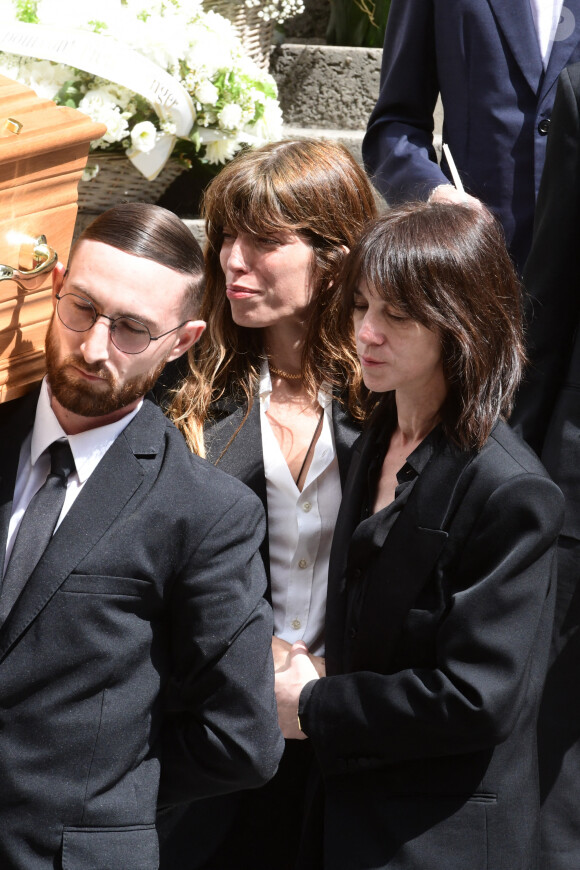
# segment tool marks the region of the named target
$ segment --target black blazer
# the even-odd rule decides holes
[[[547,451],[546,467],[566,485],[564,477],[574,470],[567,458],[563,463],[557,453],[561,451],[563,437],[570,444],[576,441],[577,422],[573,432],[565,433],[563,420],[577,421],[578,391],[580,387],[580,350],[578,336],[580,320],[580,246],[577,241],[580,222],[580,62],[564,70],[560,76],[548,142],[545,167],[538,197],[532,248],[524,273],[524,282],[527,293],[527,347],[530,363],[523,383],[518,392],[516,404],[510,423],[540,455]]]
[[[513,425],[538,452],[551,475],[566,497],[565,520],[558,552],[558,593],[550,663],[539,722],[540,777],[542,808],[542,867],[546,870],[576,870],[580,865],[580,700],[577,684],[580,667],[580,267],[578,231],[580,224],[580,64],[574,64],[562,72],[558,87],[538,203],[532,248],[523,278],[529,297],[528,351],[531,361],[512,416]]]
[[[336,529],[330,568],[327,613],[326,678],[307,684],[300,699],[301,726],[312,741],[324,783],[324,868],[333,870],[444,868],[448,870],[530,870],[537,867],[538,801],[535,725],[547,660],[554,601],[554,543],[562,522],[563,499],[532,452],[501,422],[480,452],[462,452],[443,439],[421,474],[407,502],[368,571],[364,558],[353,562],[348,543],[359,521],[371,453],[376,450],[372,428],[362,437],[355,451]],[[362,584],[363,601],[359,616],[347,616],[346,599],[351,584]],[[320,867],[316,862],[305,860],[303,867]],[[355,664],[346,672],[346,659]]]
[[[0,632],[0,866],[5,870],[157,870],[156,803],[170,804],[262,783],[274,774],[283,743],[277,725],[270,646],[273,620],[264,599],[265,577],[257,551],[264,531],[263,511],[256,497],[237,481],[190,454],[180,434],[149,399],[105,454],[59,527]],[[0,406],[0,554],[4,553],[20,447],[33,422],[37,394]]]
[[[256,396],[245,423],[239,429],[247,409],[230,400],[217,404],[214,419],[205,429],[206,454],[209,461],[246,484],[258,495],[267,513],[267,489],[262,448],[259,400]],[[341,483],[344,488],[351,457],[351,449],[360,432],[360,425],[354,421],[341,403],[335,399],[332,404],[333,430]],[[261,550],[269,581],[269,562],[268,539],[266,534]],[[228,443],[235,433],[234,439],[227,448]]]

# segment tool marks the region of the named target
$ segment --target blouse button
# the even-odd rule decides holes
[[[298,619],[294,619],[291,624],[292,630],[296,630],[300,629],[301,625],[301,621]]]
[[[303,559],[301,559],[298,564],[298,565],[300,569],[304,569],[308,567],[308,563],[307,560]]]
[[[305,502],[304,504],[303,502],[302,508],[304,512],[308,512],[310,511],[312,506],[310,502]]]

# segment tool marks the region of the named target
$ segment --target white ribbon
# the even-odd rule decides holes
[[[174,123],[176,136],[187,137],[195,121],[195,111],[190,95],[180,82],[152,61],[112,37],[71,28],[17,22],[3,27],[0,33],[0,51],[62,63],[114,82],[144,97],[152,106],[160,120]],[[152,179],[160,172],[170,155],[176,138],[168,134],[160,134],[154,148],[146,154],[133,151],[129,158],[147,178]]]

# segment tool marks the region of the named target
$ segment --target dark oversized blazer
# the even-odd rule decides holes
[[[538,799],[535,724],[546,667],[555,594],[554,543],[562,522],[563,498],[534,455],[503,422],[498,424],[481,452],[461,452],[444,439],[424,469],[372,566],[366,573],[349,560],[349,540],[358,523],[371,453],[376,450],[372,429],[363,435],[354,453],[335,534],[330,570],[327,615],[326,678],[308,684],[301,695],[300,714],[302,727],[313,743],[325,789],[324,822],[325,870],[446,868],[452,870],[530,870],[537,867]],[[346,596],[350,585],[364,582],[361,616],[347,619]]]
[[[444,112],[443,140],[448,143],[466,189],[489,205],[501,220],[512,255],[522,270],[531,242],[535,200],[544,163],[547,123],[550,117],[559,73],[567,64],[580,60],[580,0],[565,0],[561,23],[545,75],[529,0],[392,0],[384,47],[380,96],[370,119],[363,149],[365,163],[377,187],[390,203],[426,198],[434,187],[451,178],[445,161],[439,170],[432,141],[434,108],[440,91]]]
[[[580,669],[580,244],[580,64],[574,64],[561,73],[548,142],[546,162],[539,193],[532,250],[523,276],[529,300],[527,341],[530,362],[524,383],[519,390],[512,424],[538,452],[545,466],[564,493],[566,501],[565,520],[559,545],[558,593],[551,659],[539,721],[540,778],[542,805],[542,870],[576,870],[580,865],[580,699],[578,676]]]
[[[259,400],[256,396],[248,416],[242,427],[237,432],[246,412],[246,407],[238,405],[232,401],[225,401],[216,406],[214,420],[205,428],[206,455],[209,461],[217,465],[221,469],[241,480],[258,495],[267,513],[267,489],[262,448]],[[334,400],[332,406],[333,430],[341,483],[344,488],[351,455],[351,448],[360,433],[360,425],[354,422],[344,407],[338,400]],[[261,550],[268,578],[269,578],[269,562],[268,541],[266,535]],[[225,449],[236,430],[235,438],[226,450]]]
[[[194,870],[223,864],[224,869],[235,862],[245,867],[244,856],[240,854],[239,859],[232,856],[239,848],[243,850],[242,837],[234,839],[229,831],[232,824],[243,827],[242,836],[250,836],[244,825],[244,816],[240,814],[241,810],[250,814],[255,806],[259,807],[260,795],[240,792],[225,796],[218,801],[204,801],[193,804],[185,816],[178,812],[162,820],[160,826],[162,870]],[[206,457],[222,470],[241,480],[256,493],[267,511],[267,493],[262,446],[259,398],[257,396],[243,425],[246,408],[229,399],[216,403],[212,410],[215,416],[205,429]],[[360,426],[354,423],[342,405],[335,400],[332,407],[334,437],[342,486],[344,485],[350,460],[351,448],[360,433]],[[303,786],[299,778],[290,782],[285,774],[282,786],[290,801],[304,801]],[[260,549],[269,581],[269,558],[267,534]],[[221,853],[214,862],[208,858],[221,846],[227,850],[227,858]],[[279,775],[270,785],[278,789]],[[302,743],[300,748],[307,752],[309,747]]]
[[[158,852],[155,818],[161,767],[160,803],[165,805],[262,783],[274,774],[283,746],[276,715],[271,657],[271,613],[263,598],[266,578],[257,552],[264,530],[263,508],[247,488],[189,452],[182,437],[154,403],[145,398],[143,407],[105,454],[61,524],[0,631],[0,868],[13,870],[157,870]],[[0,554],[4,552],[20,446],[33,423],[37,394],[0,406]]]

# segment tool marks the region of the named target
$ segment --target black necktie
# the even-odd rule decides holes
[[[32,498],[23,516],[19,527],[0,591],[0,625],[4,621],[20,594],[47,546],[52,536],[64,503],[68,476],[75,470],[74,460],[68,441],[57,441],[50,445],[51,467],[50,472],[44,484]]]

